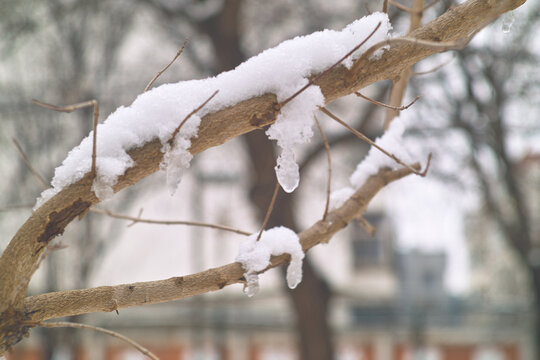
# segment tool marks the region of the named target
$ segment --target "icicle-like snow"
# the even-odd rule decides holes
[[[256,241],[258,234],[253,234],[240,244],[236,261],[240,263],[246,271],[244,274],[246,281],[246,286],[244,292],[250,297],[256,294],[259,290],[258,272],[264,270],[270,263],[271,256],[278,256],[286,253],[291,255],[291,261],[287,269],[287,273],[286,277],[289,288],[293,289],[302,281],[302,261],[305,255],[299,242],[299,239],[295,232],[285,227],[276,227],[271,229],[264,231],[259,241]]]

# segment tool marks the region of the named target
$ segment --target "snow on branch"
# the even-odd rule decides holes
[[[166,154],[165,162],[173,173],[168,181],[171,193],[180,177],[181,169],[188,167],[192,156],[186,154],[191,144],[190,139],[197,137],[199,124],[204,115],[216,112],[245,100],[270,93],[275,94],[278,102],[285,100],[309,82],[308,78],[329,68],[360,41],[368,36],[380,22],[379,28],[367,42],[342,64],[348,67],[352,66],[353,60],[374,44],[386,38],[391,27],[386,14],[376,13],[353,22],[341,31],[326,30],[289,40],[246,61],[233,70],[211,78],[166,84],[140,94],[130,106],[117,108],[97,130],[97,175],[94,186],[96,194],[102,201],[113,194],[112,188],[117,182],[119,177],[135,164],[127,151],[141,146],[157,138],[164,147],[162,151]],[[276,140],[282,151],[276,169],[279,180],[286,191],[293,191],[299,182],[293,147],[309,140],[312,135],[313,112],[326,101],[318,86],[311,86],[293,99],[281,111],[276,122],[268,131],[268,137]],[[79,181],[91,168],[92,133],[75,148],[55,171],[51,189],[46,190],[37,204],[36,208],[67,186]],[[181,130],[181,139],[176,138],[177,145],[171,149],[167,144],[173,132],[184,118],[202,103],[216,90],[220,91],[207,105],[191,116]]]

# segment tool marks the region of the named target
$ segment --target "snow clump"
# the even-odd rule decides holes
[[[280,226],[262,232],[261,238],[257,241],[258,234],[253,234],[240,244],[238,254],[235,260],[240,263],[246,271],[244,274],[247,284],[244,291],[250,297],[256,294],[259,290],[259,281],[257,273],[267,268],[270,264],[270,260],[271,256],[278,256],[284,254],[290,254],[291,258],[286,277],[289,288],[294,289],[302,281],[302,261],[305,255],[303,251],[297,235],[295,232],[288,228]]]
[[[350,178],[350,182],[354,189],[359,189],[369,177],[378,173],[381,168],[390,168],[395,170],[401,167],[396,161],[385,154],[378,149],[372,146],[369,151],[366,157],[357,165],[356,169]],[[403,138],[402,138],[408,124],[404,118],[396,117],[391,123],[387,131],[381,137],[377,138],[375,142],[377,145],[398,158],[403,162],[409,164],[413,162],[412,157],[404,145]]]

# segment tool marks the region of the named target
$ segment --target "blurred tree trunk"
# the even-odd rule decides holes
[[[287,291],[295,310],[299,334],[301,358],[305,360],[333,360],[333,351],[331,331],[328,324],[328,306],[331,293],[325,281],[314,270],[309,260],[305,259],[303,269],[304,274],[302,283],[294,290]],[[199,28],[210,37],[215,51],[217,73],[232,69],[245,60],[245,56],[240,45],[240,11],[242,4],[242,0],[226,0],[220,12],[200,23]],[[274,170],[276,155],[273,144],[261,130],[248,133],[244,137],[245,142],[253,168],[253,176],[250,191],[250,199],[258,211],[259,219],[263,219],[265,215],[277,181]],[[294,220],[294,196],[286,193],[280,189],[267,228],[282,225],[297,231],[299,230]]]

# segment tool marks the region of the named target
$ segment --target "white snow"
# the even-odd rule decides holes
[[[244,291],[250,297],[256,294],[259,289],[258,272],[263,271],[270,263],[271,256],[276,256],[284,254],[290,254],[291,258],[286,277],[289,288],[293,289],[302,281],[302,261],[305,255],[303,251],[297,235],[293,230],[281,226],[264,231],[259,241],[256,241],[258,234],[253,234],[240,244],[238,254],[235,260],[240,263],[246,271],[244,274],[247,284]]]
[[[349,187],[346,187],[332,192],[330,195],[329,209],[332,210],[336,209],[340,207],[354,194],[355,190]]]
[[[401,167],[396,161],[380,151],[380,150],[372,146],[363,161],[358,164],[356,169],[350,178],[350,182],[354,189],[359,189],[369,177],[376,174],[380,169],[385,168],[397,169]],[[392,121],[390,126],[386,132],[380,137],[376,139],[375,143],[389,153],[395,156],[405,163],[409,164],[413,162],[411,155],[405,147],[402,137],[406,127],[405,119],[398,117]]]
[[[305,84],[310,75],[324,71],[367,37],[381,21],[380,29],[356,52],[342,63],[346,66],[351,66],[355,58],[372,45],[387,38],[391,27],[386,14],[376,13],[353,22],[341,31],[325,30],[310,35],[289,40],[250,59],[231,71],[223,73],[215,77],[163,85],[139,95],[132,105],[118,108],[97,129],[97,169],[98,175],[93,188],[99,199],[105,199],[113,194],[112,188],[122,174],[135,163],[126,152],[158,138],[164,146],[163,150],[171,153],[166,155],[161,167],[168,170],[168,186],[172,192],[180,180],[182,170],[188,166],[190,158],[186,153],[190,145],[190,139],[195,136],[200,119],[206,114],[217,111],[247,99],[269,93],[275,93],[279,102],[284,100]],[[293,147],[309,140],[311,135],[312,112],[324,101],[318,87],[312,86],[294,100],[285,105],[277,121],[268,131],[268,135],[277,141],[282,149],[276,170],[284,190],[291,191],[297,186],[298,178]],[[55,172],[51,189],[45,191],[36,204],[36,208],[65,187],[79,180],[90,171],[92,148],[92,133],[71,151]],[[186,130],[176,139],[172,149],[166,145],[173,131],[186,116],[200,105],[216,90],[220,91],[208,104],[185,124]]]

